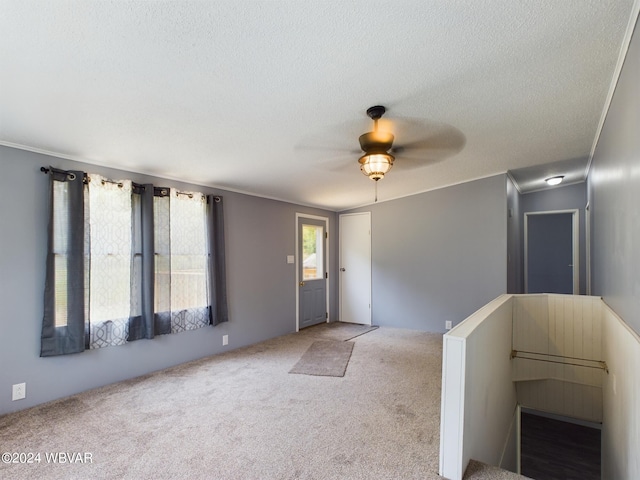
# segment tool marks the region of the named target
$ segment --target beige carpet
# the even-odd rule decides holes
[[[464,480],[505,480],[528,479],[529,477],[522,476],[514,473],[508,472],[497,467],[488,465],[474,460],[471,460],[465,472]]]
[[[345,377],[292,375],[287,373],[314,341],[328,338],[344,340],[349,336],[339,332],[340,326],[323,325],[241,349],[204,359],[122,383],[101,388],[0,418],[0,452],[41,453],[40,464],[0,464],[1,479],[109,479],[437,479],[438,463],[442,335],[382,327],[357,337]],[[88,452],[93,463],[47,463],[45,455],[57,452]]]

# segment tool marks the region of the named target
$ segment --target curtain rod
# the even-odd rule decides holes
[[[40,167],[40,171],[46,174],[52,173],[55,171],[67,175],[68,179],[73,181],[74,179],[75,181],[76,175],[73,173],[68,171],[60,170],[52,168]]]
[[[47,174],[52,173],[55,171],[68,175],[69,180],[75,180],[76,177],[74,173],[67,171],[53,168],[41,167],[40,170],[43,173]],[[132,186],[136,188],[145,189],[145,185],[132,182]],[[188,195],[191,199],[194,194],[187,192],[177,192],[177,195]],[[122,184],[118,182],[110,180],[104,180],[102,181],[119,185],[117,186],[122,186]],[[214,196],[213,198],[216,203],[218,203],[222,200],[220,196]],[[156,188],[160,188],[161,193],[164,195],[167,189],[162,187],[154,187]],[[86,172],[83,181],[87,181]],[[203,194],[205,197],[207,196]]]
[[[43,173],[47,174],[55,172],[60,172],[58,173],[66,174],[69,180],[75,180],[76,176],[73,172],[66,171],[64,170],[56,169],[52,167],[49,168],[45,167],[41,167],[40,170]],[[124,185],[120,182],[107,179],[103,179],[101,183],[108,183],[115,184],[121,187]],[[133,187],[141,189],[145,189],[145,185],[132,182]],[[90,180],[85,172],[84,174],[83,182],[87,183]]]

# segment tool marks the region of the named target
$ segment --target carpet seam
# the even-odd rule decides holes
[[[349,341],[353,339],[371,332],[379,328],[379,326],[372,326],[372,328],[371,329],[354,336],[342,341]]]

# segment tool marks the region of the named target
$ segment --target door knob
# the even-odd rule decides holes
[[[300,281],[299,284],[300,287],[302,287],[306,284],[305,283],[304,281]]]
[[[345,272],[347,270],[344,268],[340,268],[341,273],[342,272]]]

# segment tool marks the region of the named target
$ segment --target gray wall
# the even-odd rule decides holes
[[[585,210],[587,202],[587,190],[586,183],[581,183],[557,187],[542,191],[522,194],[520,200],[521,216],[521,238],[522,258],[523,266],[522,270],[524,276],[524,214],[528,212],[535,212],[561,210],[575,209],[579,209],[579,293],[583,295],[586,294],[586,252],[585,229]]]
[[[451,320],[454,326],[476,310],[506,291],[507,219],[506,175],[492,177],[352,210],[343,213],[371,211],[372,223],[372,322],[377,325],[407,328],[444,333],[446,320]]]
[[[0,306],[0,414],[16,410],[99,386],[148,373],[156,370],[295,331],[295,266],[286,263],[286,256],[295,254],[295,212],[330,217],[330,276],[334,278],[337,267],[337,230],[335,213],[229,192],[99,167],[0,146],[0,164],[2,175],[0,182]],[[50,165],[65,169],[78,169],[103,174],[111,178],[128,178],[140,183],[151,182],[156,184],[225,195],[225,212],[230,322],[221,325],[178,334],[161,336],[151,340],[140,340],[124,346],[105,348],[68,356],[39,358],[39,346],[45,272],[48,179],[38,168]],[[27,382],[27,399],[11,402],[12,384]],[[330,294],[330,315],[334,320],[337,316],[337,282],[333,282]],[[229,334],[229,346],[222,348],[221,336]]]
[[[638,87],[640,80],[640,34],[636,27],[607,117],[596,148],[589,177],[590,206],[592,217],[592,288],[594,295],[600,295],[612,308],[636,333],[640,334],[640,97]]]
[[[523,293],[524,289],[523,282],[523,270],[521,230],[522,226],[521,201],[521,196],[510,177],[507,177],[507,241],[507,292],[512,294]]]

